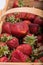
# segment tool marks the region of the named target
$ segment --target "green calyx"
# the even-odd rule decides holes
[[[6,21],[9,22],[14,23],[15,19],[14,16],[9,16],[11,17],[7,17]]]
[[[1,46],[0,49],[0,57],[5,56],[10,53],[9,49],[8,49],[7,45],[5,46]]]
[[[3,42],[5,42],[12,39],[12,36],[8,36],[8,38],[5,33],[1,38],[0,36],[0,41]]]
[[[13,17],[15,16],[9,16],[11,17],[7,17],[6,21],[9,22],[14,23],[22,21],[18,18]]]
[[[32,45],[37,41],[37,37],[33,35],[29,36],[28,34],[24,39],[24,43],[28,43],[28,44]]]
[[[18,0],[19,4],[17,5],[20,7],[24,6],[24,4],[23,0]]]

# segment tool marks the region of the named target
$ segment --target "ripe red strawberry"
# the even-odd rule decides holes
[[[42,35],[38,35],[37,37],[38,41],[38,43],[41,43],[43,40],[42,39]]]
[[[24,54],[29,55],[32,53],[32,47],[28,44],[23,44],[19,46],[18,45],[17,50],[19,50],[24,53]]]
[[[41,18],[40,17],[36,17],[34,21],[35,25],[36,24],[42,25],[43,23]]]
[[[9,22],[4,22],[2,26],[2,32],[5,33],[11,34],[10,24],[11,25]]]
[[[7,45],[5,43],[1,42],[0,43],[0,57],[5,56],[9,54],[9,49]]]
[[[21,37],[27,34],[27,33],[29,29],[28,25],[25,23],[23,22],[19,22],[11,25],[11,31],[12,35],[17,35],[15,36]]]
[[[21,7],[25,5],[24,4],[23,1],[19,0],[14,0],[13,7],[13,8],[17,7]]]
[[[5,56],[0,58],[0,62],[8,62],[8,58]]]
[[[23,54],[22,52],[18,50],[14,50],[11,55],[11,60],[12,58],[12,57],[18,59],[20,63],[21,62],[25,62],[30,58],[28,56]],[[13,61],[13,60],[12,59],[12,61]]]
[[[37,34],[39,31],[39,25],[37,24],[32,24],[34,23],[30,24],[29,28],[31,33],[33,34]]]
[[[13,49],[17,47],[19,44],[19,42],[17,38],[15,37],[11,39],[6,42],[6,44],[7,44],[9,48]]]
[[[27,20],[22,21],[24,22],[28,25],[32,24],[31,23],[31,21]]]
[[[31,20],[31,21],[35,19],[36,16],[35,15],[31,13],[27,13],[26,16],[27,19]]]
[[[15,18],[19,18],[24,19],[26,18],[26,14],[28,13],[20,12],[22,13],[17,13],[15,16]]]

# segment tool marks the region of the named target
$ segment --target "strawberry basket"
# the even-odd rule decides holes
[[[43,39],[42,41],[43,37],[43,14],[42,16],[43,11],[39,9],[31,7],[20,7],[22,8],[18,7],[20,8],[13,8],[7,11],[3,14],[1,15],[0,30],[0,46],[2,46],[2,49],[3,47],[2,54],[0,56],[0,60],[1,58],[0,62],[5,62],[7,63],[2,63],[0,64],[4,65],[2,64],[7,65],[5,64],[10,65],[15,65],[13,64],[18,65],[16,64],[20,65],[18,64],[23,65],[21,64],[29,65],[33,65],[31,64],[36,65],[34,64],[39,65],[43,64],[43,52],[42,54],[43,50]],[[4,47],[5,45],[5,48],[3,48]],[[4,50],[5,49],[7,50]]]

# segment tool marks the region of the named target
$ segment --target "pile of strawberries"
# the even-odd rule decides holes
[[[19,13],[14,13],[6,15],[5,21],[4,22],[2,26],[2,33],[0,35],[0,62],[43,62],[43,21],[41,17],[40,19],[40,17],[30,13],[26,13],[23,12]]]

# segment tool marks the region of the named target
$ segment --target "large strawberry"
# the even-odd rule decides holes
[[[2,26],[2,32],[5,33],[11,34],[11,28],[10,30],[11,24],[10,22],[4,22]]]
[[[17,22],[19,23],[12,24],[11,27],[11,31],[12,35],[17,35],[15,36],[21,37],[25,35],[26,35],[27,31],[28,33],[29,28],[27,24],[23,22]]]
[[[13,61],[15,61],[15,59],[12,60],[12,57],[18,59],[18,62],[26,62],[28,60],[29,62],[29,57],[21,52],[22,51],[16,50],[14,50],[11,55],[11,60]]]
[[[23,0],[22,1],[20,0],[14,0],[13,7],[13,8],[17,7],[21,7],[24,6]]]
[[[30,24],[29,28],[31,33],[36,34],[39,32],[39,25],[37,24],[32,24],[34,23]]]
[[[19,44],[19,42],[17,38],[15,36],[14,38],[12,37],[13,38],[9,40],[5,43],[7,44],[9,48],[13,49],[17,47]]]
[[[5,56],[4,56],[0,58],[0,62],[8,62],[8,58]]]
[[[5,43],[1,42],[0,43],[0,57],[8,55],[9,53],[10,52],[8,47]]]
[[[19,50],[23,53],[30,56],[32,52],[32,47],[28,44],[23,44],[19,46],[18,45],[17,50]]]

